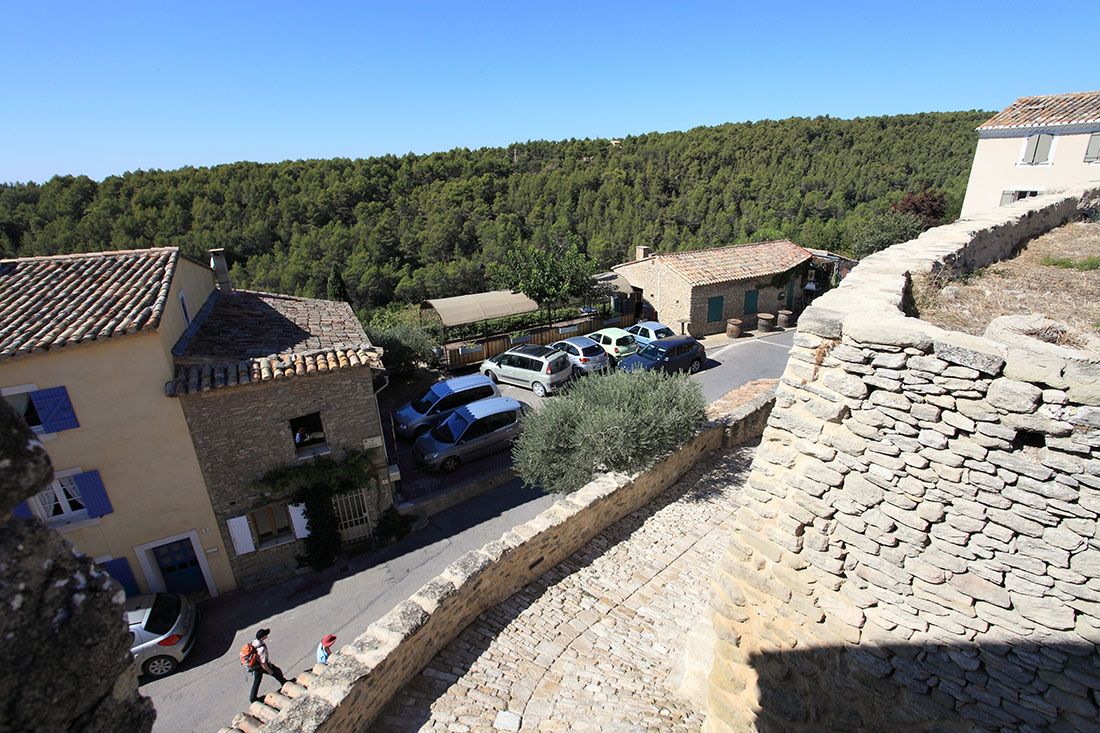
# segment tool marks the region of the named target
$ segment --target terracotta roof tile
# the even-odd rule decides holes
[[[811,252],[786,239],[765,242],[679,252],[661,253],[654,255],[660,262],[678,274],[693,286],[739,281],[773,276],[787,271],[811,258]],[[612,269],[617,269],[634,263],[625,263]]]
[[[180,253],[178,248],[149,249],[77,254],[0,260],[0,360],[26,355],[158,328]]]
[[[1100,122],[1100,91],[1064,94],[1022,97],[978,127],[978,130],[1053,126]]]
[[[166,395],[176,396],[340,369],[367,367],[381,369],[382,350],[371,345],[361,324],[348,303],[251,291],[217,292],[196,318],[195,327],[175,346],[176,378],[166,384]]]

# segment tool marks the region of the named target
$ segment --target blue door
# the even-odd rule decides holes
[[[790,311],[793,307],[794,301],[794,281],[788,281],[786,297],[786,309]]]
[[[754,289],[745,292],[744,311],[743,311],[745,315],[757,314],[758,304],[758,299],[759,291]]]
[[[153,548],[153,555],[164,579],[167,592],[185,594],[208,591],[193,545],[189,539],[183,539]]]

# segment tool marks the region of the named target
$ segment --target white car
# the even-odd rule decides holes
[[[167,593],[156,593],[136,596],[127,599],[125,607],[126,617],[132,637],[131,652],[143,673],[152,677],[162,677],[172,673],[188,654],[196,638],[197,608],[185,596]]]

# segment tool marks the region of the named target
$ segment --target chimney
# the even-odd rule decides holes
[[[228,270],[223,248],[209,249],[211,266],[214,271],[217,283],[218,289],[230,293],[233,289]]]
[[[642,260],[647,258],[652,255],[652,247],[645,245],[637,245],[636,248],[636,260]]]

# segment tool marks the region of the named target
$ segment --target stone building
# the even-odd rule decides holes
[[[699,337],[725,331],[727,318],[742,319],[745,329],[755,328],[758,312],[775,314],[781,309],[794,310],[801,307],[806,266],[812,254],[790,240],[773,241],[700,250],[651,254],[648,247],[639,247],[635,261],[614,266],[613,272],[625,278],[637,294],[655,310],[657,319],[676,329],[680,323],[691,336]]]
[[[40,438],[56,469],[50,484],[14,510],[22,517],[37,516],[111,575],[130,593],[166,591],[215,596],[236,586],[180,403],[164,396],[163,384],[175,373],[171,349],[215,288],[210,268],[182,255],[177,248],[163,248],[0,260],[0,393]]]
[[[173,350],[177,372],[164,388],[182,407],[224,544],[231,549],[229,561],[240,584],[247,586],[275,580],[295,571],[301,548],[299,541],[309,534],[303,506],[288,497],[253,483],[272,469],[297,465],[323,455],[339,458],[351,449],[370,452],[373,471],[358,489],[333,498],[343,541],[367,540],[381,515],[392,503],[380,421],[373,385],[374,370],[381,369],[380,351],[372,347],[349,304],[233,289],[216,253],[215,268],[219,273],[219,288]]]
[[[977,128],[979,138],[962,209],[964,217],[1046,192],[1091,181],[1100,181],[1100,91],[1078,93],[1022,97]]]

